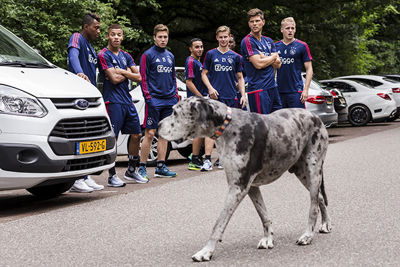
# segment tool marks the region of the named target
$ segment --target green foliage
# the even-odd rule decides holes
[[[281,39],[280,22],[283,18],[290,16],[295,17],[297,28],[296,37],[308,43],[312,54],[314,71],[317,78],[327,78],[340,75],[357,74],[400,73],[400,26],[400,0],[278,0],[263,1],[259,0],[229,0],[225,1],[203,0],[191,1],[161,0],[2,0],[0,7],[0,23],[18,35],[26,42],[41,51],[43,55],[57,65],[66,67],[66,49],[69,38],[73,32],[80,31],[82,16],[89,11],[97,12],[101,17],[101,37],[93,44],[97,52],[107,44],[106,35],[107,26],[116,22],[123,26],[125,37],[122,48],[133,54],[137,62],[144,50],[153,44],[152,34],[154,25],[161,23],[166,24],[170,30],[170,38],[169,47],[175,55],[177,64],[182,66],[188,54],[187,42],[195,36],[203,39],[206,51],[218,45],[215,39],[215,31],[218,26],[225,25],[229,26],[236,37],[236,51],[240,53],[240,41],[249,31],[246,12],[251,8],[258,7],[265,12],[266,23],[263,34],[277,41]]]

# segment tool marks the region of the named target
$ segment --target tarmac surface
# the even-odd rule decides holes
[[[260,220],[249,198],[245,198],[233,216],[224,234],[222,243],[218,244],[212,261],[207,263],[192,263],[191,256],[203,247],[222,208],[227,188],[224,172],[219,170],[204,173],[194,172],[188,177],[170,182],[162,182],[136,190],[103,198],[90,194],[67,194],[58,199],[65,204],[54,204],[57,208],[0,222],[0,266],[186,266],[190,265],[225,266],[400,266],[400,237],[398,224],[400,217],[398,209],[400,201],[399,143],[400,127],[395,128],[339,142],[332,142],[329,147],[324,169],[325,186],[329,202],[329,208],[334,230],[329,234],[316,234],[312,244],[308,246],[297,246],[295,242],[305,229],[308,217],[309,195],[294,175],[286,173],[276,182],[260,188],[274,226],[275,249],[269,250],[258,250],[256,246],[263,233]],[[97,200],[86,201],[88,195]]]

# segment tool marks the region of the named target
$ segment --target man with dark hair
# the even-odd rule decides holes
[[[200,60],[204,50],[202,40],[199,38],[195,38],[190,41],[189,49],[191,54],[186,60],[185,65],[185,70],[187,93],[187,98],[194,95],[203,97],[208,95],[208,91],[203,82],[201,76],[202,68],[202,64]],[[209,142],[209,138],[199,138],[194,138],[192,145],[192,157],[188,167],[189,170],[200,170],[203,165],[202,159],[200,155],[200,150],[203,143],[205,139],[206,139],[205,143]]]
[[[91,45],[90,42],[98,38],[100,31],[100,17],[94,13],[88,13],[84,15],[83,20],[82,29],[80,33],[73,33],[69,40],[67,51],[68,51],[68,70],[96,86],[96,66],[97,60],[95,51]],[[86,176],[82,179],[77,179],[69,191],[74,192],[91,192],[94,190],[103,190],[105,186],[97,184],[90,176]]]
[[[128,145],[129,161],[128,168],[125,173],[124,179],[140,183],[147,183],[148,179],[140,175],[137,168],[139,164],[139,147],[141,135],[141,128],[139,118],[131,96],[129,92],[128,79],[138,82],[141,82],[141,77],[131,55],[119,48],[124,37],[122,27],[117,24],[113,24],[109,27],[107,35],[108,43],[107,47],[101,50],[98,55],[98,62],[100,73],[104,81],[103,90],[103,96],[111,122],[113,126],[114,132],[117,138],[120,131],[124,134],[130,134],[130,140]],[[126,185],[117,175],[114,167],[109,170],[108,186],[115,187],[121,187]]]
[[[141,58],[140,69],[142,78],[141,87],[146,104],[145,119],[143,126],[145,127],[145,136],[142,143],[141,149],[139,173],[144,177],[148,177],[147,175],[146,164],[152,142],[157,130],[159,122],[173,113],[172,107],[178,102],[178,92],[176,84],[175,63],[174,55],[166,49],[168,43],[169,33],[168,26],[161,24],[154,26],[153,38],[155,43],[152,47],[145,51]],[[155,172],[155,177],[175,177],[177,174],[171,171],[166,167],[165,162],[168,141],[159,136],[157,146],[158,157],[157,160],[157,166]]]
[[[248,84],[248,98],[250,111],[264,114],[268,114],[282,107],[275,79],[274,70],[280,67],[281,63],[274,43],[271,38],[266,37],[262,35],[262,29],[265,23],[264,14],[260,9],[256,8],[248,11],[248,24],[251,31],[241,42],[241,53],[244,59],[244,68],[247,76]]]

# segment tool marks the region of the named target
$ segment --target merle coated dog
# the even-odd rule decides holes
[[[211,237],[203,249],[192,256],[193,261],[206,261],[210,260],[214,252],[216,244],[222,237],[224,231],[231,217],[243,198],[248,194],[252,201],[261,219],[264,231],[264,235],[257,245],[259,249],[273,248],[273,231],[259,187],[277,180],[284,172],[288,171],[295,174],[302,184],[309,190],[311,201],[307,226],[305,231],[296,242],[300,245],[308,245],[312,241],[319,210],[321,210],[322,224],[319,232],[326,233],[331,232],[331,223],[327,210],[327,199],[324,188],[323,177],[323,165],[328,145],[328,132],[319,117],[304,109],[282,109],[268,115],[262,115],[229,108],[224,104],[214,100],[197,97],[191,97],[180,102],[174,106],[172,115],[162,120],[159,126],[159,135],[168,140],[184,139],[198,137],[212,137],[216,139],[216,146],[225,171],[229,188],[224,207],[212,231]]]

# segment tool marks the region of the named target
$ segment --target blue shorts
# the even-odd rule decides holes
[[[106,105],[107,110],[116,138],[121,130],[121,134],[140,134],[141,130],[140,121],[135,107],[132,102],[132,104],[125,104],[111,103],[107,102]]]
[[[281,92],[280,97],[282,104],[283,108],[305,108],[305,103],[302,103],[300,99],[302,92],[296,92],[294,93],[282,93]]]
[[[279,95],[277,87],[276,87],[265,90],[261,89],[248,92],[248,99],[250,110],[251,112],[255,112],[261,114],[269,114],[277,110],[282,108],[282,106]]]
[[[145,103],[145,114],[144,118],[143,127],[147,129],[157,129],[158,127],[158,123],[163,119],[171,115],[173,111],[173,106],[174,104],[171,105],[171,101],[166,101],[165,105],[160,105],[154,106],[151,101]]]

